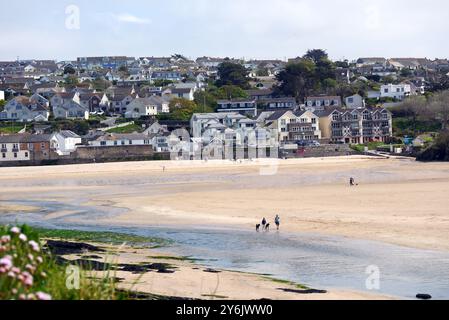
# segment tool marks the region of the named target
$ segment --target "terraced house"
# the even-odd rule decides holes
[[[38,161],[51,159],[52,155],[52,150],[51,145],[52,135],[40,135],[18,134],[1,136],[0,137],[0,162],[25,161]]]
[[[320,128],[322,132],[322,138],[334,143],[343,143],[362,144],[375,141],[384,142],[388,142],[393,135],[392,124],[392,116],[391,112],[384,108],[374,108],[348,109],[335,108],[315,113],[319,116]]]

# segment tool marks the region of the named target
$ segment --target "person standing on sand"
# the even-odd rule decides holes
[[[275,223],[278,231],[280,228],[280,219],[279,215],[276,215],[275,219]]]
[[[267,222],[267,221],[264,217],[261,224],[262,224],[262,230],[265,230]]]

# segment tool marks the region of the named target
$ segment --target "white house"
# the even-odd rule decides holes
[[[5,106],[4,111],[0,112],[0,119],[7,120],[11,120],[20,122],[43,121],[48,121],[48,119],[50,114],[49,109],[38,101],[24,96],[19,96],[9,101]]]
[[[139,118],[143,116],[152,116],[157,115],[160,113],[169,113],[170,110],[168,102],[161,98],[156,96],[151,96],[147,98],[138,98],[131,102],[126,108],[125,117],[128,118]]]
[[[53,112],[55,119],[83,119],[88,120],[89,118],[89,110],[72,100],[65,102],[61,105],[53,105]]]
[[[152,145],[151,139],[148,135],[135,133],[131,134],[121,134],[110,133],[101,136],[95,140],[89,142],[89,145],[97,147],[102,147],[135,146],[139,146]]]
[[[412,92],[410,84],[397,84],[399,85],[392,84],[388,84],[386,85],[382,85],[380,91],[380,97],[383,98],[391,98],[399,100],[402,100],[408,96],[410,96]]]
[[[59,155],[69,155],[77,149],[77,145],[81,145],[82,141],[81,137],[71,131],[66,130],[54,134],[51,139],[52,145],[55,149],[56,153]]]

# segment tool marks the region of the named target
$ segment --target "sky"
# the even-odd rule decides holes
[[[309,49],[317,48],[326,49],[332,59],[354,59],[367,56],[449,58],[449,1],[443,0],[337,0],[125,0],[37,0],[0,0],[0,60],[38,59],[72,60],[80,56],[124,55],[137,57],[148,56],[165,56],[177,53],[193,58],[203,56],[268,59],[269,58],[283,59],[301,56]]]

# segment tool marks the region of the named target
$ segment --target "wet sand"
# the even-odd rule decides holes
[[[291,160],[271,162],[267,160],[235,164],[228,161],[218,162],[148,162],[101,164],[52,167],[0,168],[1,200],[29,199],[68,202],[72,204],[110,206],[127,209],[122,214],[111,217],[96,218],[96,222],[113,225],[131,225],[224,226],[251,229],[265,216],[272,224],[276,213],[281,216],[282,229],[291,232],[311,232],[375,240],[417,248],[444,250],[449,250],[449,163],[419,163],[412,160],[357,157]],[[347,183],[352,175],[359,182],[359,187],[350,188]],[[12,204],[0,203],[0,212],[12,211]],[[260,175],[265,171],[274,175]],[[166,172],[162,172],[162,166],[166,166]]]
[[[420,163],[407,159],[383,159],[356,156],[350,157],[273,161],[269,160],[238,163],[224,162],[145,162],[81,165],[54,167],[0,168],[0,182],[2,189],[0,196],[0,213],[20,212],[19,208],[14,208],[12,202],[21,200],[56,201],[80,207],[95,206],[106,209],[115,207],[118,212],[108,215],[92,216],[88,223],[109,226],[172,226],[189,228],[193,226],[224,227],[252,230],[264,215],[271,223],[276,213],[281,216],[281,229],[290,232],[312,232],[318,234],[344,236],[350,238],[373,240],[416,248],[448,251],[449,247],[449,163]],[[223,290],[222,295],[230,297],[239,297],[237,292],[252,292],[251,285],[231,273],[237,281],[229,281],[229,291]],[[69,208],[43,218],[49,220],[56,218],[71,222],[81,223],[86,221],[86,214],[78,215]],[[167,286],[177,283],[189,293],[188,282],[195,274],[186,269],[184,277],[167,282]],[[342,299],[364,298],[342,291],[331,297]],[[348,184],[350,177],[354,177],[360,186],[351,188]],[[212,280],[206,280],[201,286],[212,286]],[[197,290],[199,284],[189,283]],[[239,283],[246,283],[245,288],[239,287]],[[260,292],[265,292],[261,286]]]
[[[260,275],[214,269],[210,273],[208,268],[202,266],[156,250],[143,249],[126,246],[106,246],[102,244],[90,243],[94,245],[106,249],[106,253],[95,253],[97,258],[88,260],[106,263],[136,265],[159,263],[167,264],[174,273],[160,273],[153,271],[140,274],[134,274],[130,272],[120,271],[113,272],[112,276],[119,279],[118,288],[131,291],[169,297],[176,297],[207,300],[258,300],[262,299],[277,300],[337,300],[341,299],[352,300],[386,300],[395,298],[387,295],[372,294],[348,290],[332,290],[321,293],[306,293],[303,291],[311,289],[300,287],[294,283],[289,283]],[[67,255],[63,257],[69,260],[77,260],[83,255]],[[100,278],[104,276],[103,272],[92,272],[95,276]]]

